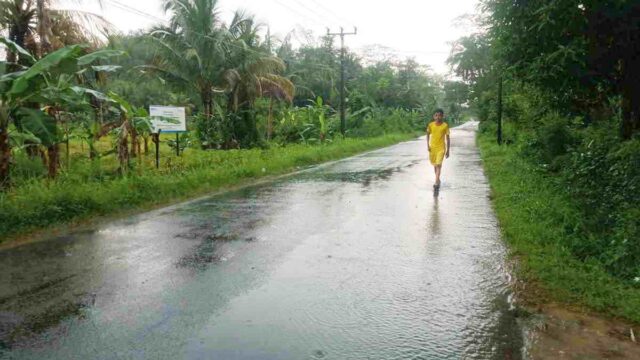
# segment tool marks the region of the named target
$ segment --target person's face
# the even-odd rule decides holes
[[[437,121],[442,121],[443,119],[443,114],[439,112],[438,112],[434,114],[434,120]]]

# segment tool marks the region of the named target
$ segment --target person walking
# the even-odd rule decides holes
[[[439,189],[441,181],[440,178],[444,158],[448,158],[450,153],[450,134],[449,125],[443,121],[444,117],[444,113],[442,109],[436,109],[433,115],[433,120],[427,125],[426,132],[426,137],[428,145],[429,157],[431,163],[434,167],[435,175],[436,179],[435,180],[434,189]]]

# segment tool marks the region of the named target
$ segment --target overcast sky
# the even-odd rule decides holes
[[[429,66],[436,72],[444,74],[448,72],[448,67],[445,62],[451,47],[450,42],[474,30],[470,27],[457,24],[455,20],[464,14],[474,14],[477,0],[323,0],[219,0],[222,19],[230,19],[234,10],[242,8],[255,15],[259,21],[269,26],[272,33],[282,38],[293,29],[302,27],[313,31],[315,35],[325,34],[329,26],[334,33],[342,26],[348,31],[352,31],[355,25],[358,29],[358,35],[346,37],[346,46],[362,54],[365,48],[375,44],[390,48],[400,58],[413,57],[419,62]],[[103,0],[103,9],[95,7],[90,10],[101,14],[123,32],[149,27],[159,19],[167,19],[161,8],[162,0]]]

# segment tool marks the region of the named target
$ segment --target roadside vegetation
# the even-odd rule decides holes
[[[558,301],[573,305],[581,305],[612,316],[621,317],[640,323],[640,288],[633,279],[629,280],[618,276],[607,268],[605,260],[612,255],[605,252],[615,250],[615,237],[610,235],[607,248],[601,255],[582,258],[575,253],[575,247],[587,247],[596,235],[585,222],[588,221],[579,203],[567,189],[568,185],[526,157],[514,146],[498,146],[495,141],[495,127],[485,127],[480,135],[479,141],[486,172],[491,184],[493,203],[502,229],[502,233],[511,250],[511,255],[516,262],[519,278],[525,285],[522,293],[524,300],[536,303],[543,301]]]
[[[586,306],[601,312],[640,322],[640,85],[638,81],[640,65],[640,24],[635,20],[640,14],[640,7],[636,1],[608,1],[577,3],[573,1],[536,1],[518,5],[502,0],[484,0],[476,20],[481,30],[476,34],[462,38],[455,44],[450,61],[454,69],[471,87],[470,105],[481,122],[480,146],[493,192],[494,202],[505,238],[518,261],[520,276],[543,290],[547,299]],[[501,144],[497,144],[500,116],[502,125]],[[502,102],[498,101],[502,89]]]
[[[139,162],[124,176],[118,175],[112,170],[119,165],[94,162],[78,162],[68,171],[61,173],[55,181],[26,180],[10,192],[0,195],[0,236],[5,237],[14,234],[64,223],[83,220],[98,215],[107,215],[124,211],[166,204],[179,200],[246,183],[260,177],[277,175],[298,170],[310,165],[352,155],[361,152],[389,145],[415,137],[417,133],[401,133],[363,139],[339,139],[327,144],[292,144],[285,146],[274,146],[267,149],[254,148],[224,151],[207,151],[193,149],[183,156],[177,158],[170,147],[162,148],[165,158],[160,169],[156,170],[152,157]],[[32,168],[38,168],[42,165],[34,162]],[[26,157],[20,161],[30,161]]]
[[[347,120],[345,134],[340,133],[339,104],[340,53],[330,37],[316,38],[299,29],[280,39],[271,36],[266,25],[257,23],[252,15],[238,10],[231,19],[221,19],[217,0],[167,0],[162,2],[171,20],[142,33],[119,35],[107,21],[93,14],[57,9],[63,2],[49,1],[0,0],[0,76],[0,237],[119,211],[166,203],[217,189],[244,179],[286,172],[306,165],[345,156],[408,138],[423,128],[428,116],[436,106],[445,107],[452,122],[460,120],[468,86],[461,82],[446,81],[413,60],[375,56],[364,59],[347,50],[346,58]],[[148,110],[152,104],[186,107],[188,131],[178,136],[163,134],[158,138],[161,155],[158,170],[155,166],[155,138]],[[303,44],[294,48],[291,38]]]

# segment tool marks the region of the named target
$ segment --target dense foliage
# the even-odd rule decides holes
[[[459,40],[454,47],[450,61],[454,69],[470,86],[471,106],[486,128],[494,131],[498,113],[497,93],[499,81],[503,83],[502,117],[505,143],[515,148],[521,156],[546,175],[558,193],[567,195],[578,214],[566,223],[562,235],[556,239],[578,259],[588,263],[596,261],[611,274],[632,284],[640,284],[640,113],[640,40],[640,7],[637,1],[627,0],[585,1],[553,0],[521,1],[485,0],[479,18],[480,32]]]
[[[529,304],[538,304],[549,300],[583,306],[618,318],[622,317],[640,323],[640,287],[631,285],[628,280],[614,275],[596,258],[584,259],[575,255],[575,251],[567,244],[584,243],[584,234],[575,226],[586,221],[578,203],[573,200],[573,195],[560,189],[554,175],[544,170],[535,162],[523,155],[518,146],[499,146],[495,140],[495,124],[486,121],[478,140],[484,162],[485,170],[492,188],[492,201],[500,223],[502,234],[516,260],[518,281],[515,287],[519,297]]]

